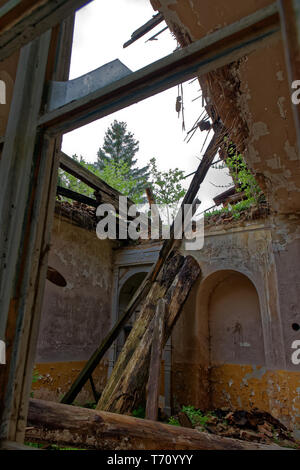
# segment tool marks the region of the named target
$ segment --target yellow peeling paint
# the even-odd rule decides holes
[[[42,377],[32,385],[32,390],[35,398],[45,399],[52,401],[59,401],[68,390],[75,379],[86,363],[85,361],[78,361],[74,362],[64,362],[42,363],[36,364],[35,371]],[[101,363],[96,369],[93,374],[93,378],[97,392],[101,392],[103,389],[107,379],[107,373],[108,367],[107,363]],[[88,382],[75,400],[77,404],[82,404],[90,402],[94,402],[94,399],[90,383]]]
[[[295,372],[279,370],[267,370],[266,368],[243,365],[226,364],[221,366],[214,367],[211,371],[211,392],[212,406],[216,408],[229,406],[229,407],[248,410],[255,408],[269,412],[276,418],[280,420],[286,425],[296,430],[300,430],[300,372]]]

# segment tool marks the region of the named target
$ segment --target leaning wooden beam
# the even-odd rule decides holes
[[[163,349],[164,327],[166,308],[166,303],[164,299],[160,299],[157,305],[154,323],[153,339],[151,349],[151,356],[149,368],[149,374],[147,388],[146,418],[147,419],[156,421],[158,416],[158,407],[160,388],[160,380],[161,364]]]
[[[87,205],[92,207],[97,208],[99,204],[96,199],[94,199],[76,192],[64,187],[58,186],[57,185],[57,190],[56,194],[73,200]]]
[[[38,155],[34,153],[36,135],[36,124],[41,103],[49,49],[51,38],[51,30],[29,45],[21,51],[8,122],[5,142],[0,164],[0,272],[0,339],[6,341],[6,364],[0,367],[0,439],[15,441],[22,425],[22,419],[18,409],[22,405],[31,374],[26,375],[31,337],[36,334],[36,327],[31,310],[32,295],[37,285],[35,268],[39,265],[40,246],[35,248],[37,234],[42,229],[46,215],[44,211],[38,220],[40,208],[49,187],[40,188],[47,183],[45,155],[37,151]],[[49,152],[53,154],[53,142],[47,141]]]
[[[126,324],[137,307],[149,292],[153,283],[156,279],[167,256],[172,248],[174,241],[174,231],[172,228],[170,240],[166,240],[163,245],[156,263],[134,295],[124,313],[101,343],[73,383],[69,390],[64,396],[61,401],[63,403],[72,403],[77,395],[89,378],[90,374],[94,371],[97,366],[117,337],[122,329]],[[199,190],[200,185],[203,181],[218,150],[222,137],[222,127],[219,123],[214,126],[216,133],[212,139],[194,176],[190,186],[183,201],[182,208],[184,204],[192,204]]]
[[[161,13],[157,13],[157,14],[153,16],[150,20],[135,31],[131,34],[131,39],[124,43],[123,48],[125,48],[132,44],[153,29],[165,19]]]
[[[26,46],[21,51],[8,123],[5,142],[0,165],[1,192],[0,197],[0,260],[9,260],[0,266],[2,273],[0,280],[0,338],[5,340],[7,345],[7,364],[0,367],[0,439],[23,442],[24,438],[32,373],[35,359],[44,288],[47,271],[49,246],[54,213],[55,197],[57,182],[59,141],[55,141],[36,129],[39,112],[44,103],[43,96],[46,75],[55,80],[66,80],[68,76],[69,62],[74,20],[71,18],[64,21],[55,32],[48,31],[39,38]],[[48,61],[49,56],[57,58],[50,65]]]
[[[59,108],[44,114],[39,121],[40,126],[47,128],[50,133],[55,135],[73,130],[149,97],[166,90],[193,77],[202,75],[241,58],[265,44],[265,40],[273,36],[280,31],[277,7],[275,4],[258,11],[251,15],[219,30],[172,54],[124,78]]]
[[[79,8],[88,3],[91,0],[27,0],[26,2],[21,0],[7,0],[0,9],[0,60],[2,60],[49,29],[58,24],[63,20],[71,15]]]
[[[201,272],[198,262],[191,256],[184,257],[179,254],[171,254],[152,287],[145,301],[142,309],[124,346],[98,403],[97,409],[119,413],[129,413],[142,402],[148,374],[155,319],[155,312],[156,306],[160,299],[165,298],[167,306],[167,312],[164,324],[164,332],[163,345],[164,347],[180,314],[190,291]]]
[[[29,409],[26,438],[29,442],[51,443],[63,446],[70,446],[78,448],[100,450],[240,450],[282,450],[280,446],[251,443],[200,432],[196,430],[178,427],[156,422],[79,407],[71,406],[35,399],[31,399]]]
[[[105,203],[112,204],[118,212],[119,208],[119,198],[122,194],[110,186],[105,182],[93,173],[87,169],[83,167],[80,163],[71,158],[63,152],[60,152],[60,168],[72,175],[96,191],[100,193],[101,199],[101,203]],[[129,198],[127,201],[129,206],[135,204]],[[98,205],[100,204],[100,200]]]

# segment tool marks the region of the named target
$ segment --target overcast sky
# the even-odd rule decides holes
[[[130,39],[132,32],[149,20],[155,14],[148,0],[113,0],[106,2],[95,0],[77,12],[76,17],[70,79],[75,78],[101,66],[117,58],[133,71],[137,70],[173,52],[178,45],[168,30],[161,34],[156,41],[145,41],[164,27],[166,23],[162,23],[149,33],[124,50],[123,43]],[[135,137],[140,143],[140,149],[137,155],[139,166],[143,166],[153,157],[157,158],[159,168],[163,170],[177,167],[188,174],[197,168],[201,155],[200,151],[207,134],[198,130],[188,145],[184,140],[186,133],[182,131],[182,119],[178,117],[175,108],[178,91],[177,87],[171,89],[65,135],[63,141],[63,151],[70,155],[74,154],[81,155],[90,162],[95,161],[98,148],[102,146],[105,132],[114,119],[127,121],[128,130],[134,133]],[[183,83],[186,132],[190,129],[202,111],[202,99],[193,100],[201,95],[198,81]],[[212,197],[225,189],[210,184],[224,185],[230,181],[223,171],[211,169],[199,193],[204,209],[213,205]],[[187,186],[192,178],[187,178],[185,185]]]

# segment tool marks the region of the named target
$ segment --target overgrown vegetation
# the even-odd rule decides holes
[[[212,411],[206,414],[205,414],[200,410],[195,409],[195,408],[196,407],[188,405],[190,406],[183,406],[181,410],[181,412],[186,414],[194,427],[199,427],[205,429],[206,425],[210,420],[213,415]],[[173,416],[168,419],[168,424],[178,426],[180,426],[179,419]]]
[[[43,376],[41,375],[40,374],[38,370],[36,369],[33,370],[32,379],[32,384],[33,384],[39,381]],[[35,397],[34,396],[34,392],[32,390],[30,394],[31,398]]]
[[[214,167],[216,169],[221,169],[228,168],[237,192],[244,193],[244,200],[232,205],[229,205],[220,209],[217,209],[206,213],[205,216],[207,218],[228,213],[230,215],[235,219],[240,219],[241,213],[252,207],[257,205],[260,202],[264,200],[264,196],[254,176],[248,168],[246,163],[242,154],[238,152],[235,144],[226,137],[224,139],[224,151],[227,156],[222,164]]]
[[[54,450],[58,451],[67,450],[85,450],[72,447],[61,447],[57,445],[53,444],[43,444],[31,442],[25,442],[25,445],[31,447],[38,449],[45,450]]]
[[[138,408],[132,411],[132,416],[138,418],[144,419],[145,417],[145,407],[141,406],[138,407]]]
[[[238,152],[236,147],[232,141],[225,137],[224,142],[225,150],[227,154],[226,163],[233,181],[236,188],[237,192],[244,192],[247,200],[256,203],[258,202],[262,192],[253,174],[249,170],[242,154]]]
[[[177,168],[166,171],[165,172],[158,170],[156,159],[152,158],[146,166],[140,168],[137,164],[136,154],[139,150],[139,141],[135,139],[134,134],[127,130],[127,123],[115,120],[106,131],[103,144],[99,149],[97,153],[97,159],[92,163],[88,163],[83,156],[73,155],[72,158],[122,194],[132,199],[135,204],[146,203],[145,188],[151,186],[157,204],[162,204],[169,205],[172,212],[172,206],[176,206],[178,201],[183,197],[186,192],[181,183],[184,177],[184,173]],[[92,198],[95,191],[83,183],[75,177],[64,171],[59,168],[58,185],[69,189]],[[68,200],[66,197],[62,200]],[[169,212],[167,217],[170,218]]]
[[[255,202],[251,199],[247,199],[242,201],[241,201],[236,204],[227,206],[220,209],[214,210],[210,212],[205,213],[205,217],[207,218],[212,217],[218,215],[225,214],[232,215],[234,219],[239,219],[241,215],[241,213],[255,205]]]

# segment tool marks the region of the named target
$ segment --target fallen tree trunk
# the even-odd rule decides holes
[[[156,306],[159,299],[165,298],[167,307],[164,328],[163,346],[165,345],[179,316],[183,305],[193,285],[200,273],[199,263],[191,256],[184,257],[179,254],[171,254],[148,295],[138,318],[121,352],[106,386],[97,405],[97,409],[119,413],[126,413],[138,405],[143,395],[147,381],[155,317]]]
[[[270,446],[231,439],[200,432],[196,430],[167,425],[162,423],[78,407],[35,399],[31,399],[29,404],[28,423],[28,428],[26,432],[26,440],[31,442],[48,443],[85,449],[106,450],[283,450],[278,446],[274,445]]]

